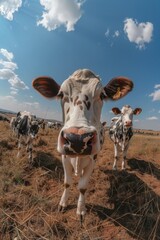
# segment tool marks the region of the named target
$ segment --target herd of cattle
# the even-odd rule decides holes
[[[39,119],[35,117],[37,116],[30,114],[32,113],[25,111],[21,111],[23,112],[18,112],[16,116],[15,117],[11,117],[10,124],[10,125],[13,135],[17,136],[18,140],[18,150],[17,157],[19,157],[22,144],[22,142],[23,140],[26,144],[26,149],[28,153],[29,151],[29,159],[32,163],[32,151],[33,141],[37,135],[40,128],[41,128],[44,130],[47,128],[60,129],[62,126],[62,124],[58,122],[52,122],[46,121],[43,119]]]
[[[47,98],[55,98],[60,99],[62,108],[63,118],[63,125],[56,125],[48,122],[47,127],[52,127],[60,129],[57,144],[57,150],[62,156],[62,162],[64,170],[64,190],[59,205],[59,211],[63,211],[67,207],[69,195],[69,188],[72,183],[72,171],[79,177],[78,183],[79,195],[77,207],[77,213],[82,223],[86,211],[85,204],[85,194],[89,180],[94,168],[98,154],[101,149],[104,141],[106,125],[100,121],[102,105],[104,101],[111,100],[113,101],[121,98],[128,94],[133,88],[133,82],[125,77],[117,77],[112,79],[103,87],[101,83],[100,78],[88,69],[82,69],[75,72],[65,80],[61,86],[56,81],[49,77],[39,77],[35,79],[32,84],[35,89],[43,96]],[[125,105],[121,110],[117,108],[112,109],[113,113],[120,116],[112,118],[112,119],[109,129],[109,135],[111,140],[113,141],[115,154],[113,168],[115,170],[118,157],[118,152],[119,146],[123,153],[122,169],[125,169],[125,163],[126,155],[130,140],[133,134],[132,126],[133,124],[133,115],[137,115],[141,113],[142,109],[140,108],[132,109],[129,105]],[[11,119],[10,125],[14,132],[16,132],[18,139],[18,155],[19,157],[21,146],[21,138],[26,136],[27,146],[27,150],[29,153],[29,159],[32,160],[32,142],[35,136],[38,132],[39,126],[44,127],[44,121],[40,122],[36,119],[28,112],[19,112],[16,117]]]

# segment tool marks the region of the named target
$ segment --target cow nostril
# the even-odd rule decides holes
[[[89,135],[90,139],[88,140],[87,145],[90,145],[94,143],[96,139],[97,134],[94,132],[95,133],[90,133]]]
[[[69,141],[65,135],[63,131],[61,133],[61,140],[63,144],[69,144]]]

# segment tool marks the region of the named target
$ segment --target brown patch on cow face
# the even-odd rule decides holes
[[[77,95],[74,101],[74,107],[77,103],[77,101],[79,97]]]
[[[63,99],[64,102],[68,102],[69,104],[69,99],[66,95]]]
[[[79,100],[78,102],[77,100],[77,105],[83,104],[81,103],[83,102]]]
[[[70,108],[68,108],[66,113],[68,114],[70,110]]]

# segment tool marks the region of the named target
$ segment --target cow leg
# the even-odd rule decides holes
[[[122,170],[125,170],[126,160],[126,156],[129,145],[128,143],[124,148],[123,153],[122,167]]]
[[[29,152],[29,156],[28,157],[31,162],[32,160],[32,139],[29,137],[28,136],[27,143],[27,152]]]
[[[63,212],[65,207],[67,207],[67,205],[69,194],[69,188],[72,182],[72,166],[70,160],[70,158],[63,155],[62,156],[62,161],[64,172],[64,189],[59,205],[58,210]]]
[[[118,152],[118,144],[116,143],[114,143],[114,157],[113,170],[116,170],[117,168]]]
[[[20,156],[21,144],[21,137],[23,136],[19,135],[18,138],[18,149],[17,158],[21,157]]]
[[[81,216],[80,217],[81,225],[83,220],[83,219],[86,212],[85,201],[85,195],[87,188],[89,180],[94,168],[95,162],[92,158],[90,161],[90,162],[87,167],[85,167],[82,171],[81,177],[80,177],[78,185],[78,188],[80,192],[78,200],[77,209],[77,215]]]

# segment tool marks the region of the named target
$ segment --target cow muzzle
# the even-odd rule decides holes
[[[126,128],[132,127],[132,121],[126,121],[124,125],[125,125]]]
[[[97,142],[97,133],[95,130],[91,130],[87,131],[87,129],[83,128],[77,128],[76,127],[67,129],[61,131],[60,136],[60,143],[63,150],[63,154],[70,155],[91,155],[95,146]]]

